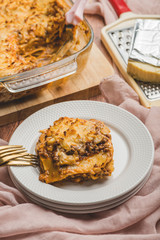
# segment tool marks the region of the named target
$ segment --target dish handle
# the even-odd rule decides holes
[[[73,74],[77,71],[77,55],[74,55],[69,57],[69,61],[67,60],[68,58],[62,60],[56,63],[58,64],[56,66],[54,62],[54,66],[53,68],[51,63],[50,67],[47,72],[43,73],[45,72],[40,73],[37,68],[36,74],[34,76],[32,75],[18,79],[14,80],[13,79],[5,81],[2,82],[3,86],[10,92],[12,93],[16,93],[32,89],[58,80]]]

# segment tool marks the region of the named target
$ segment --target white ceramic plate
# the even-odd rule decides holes
[[[68,205],[64,205],[58,204],[51,202],[43,200],[40,198],[39,198],[33,194],[24,190],[22,186],[15,180],[11,173],[10,172],[11,178],[16,187],[27,197],[32,201],[37,204],[49,209],[61,212],[67,213],[80,214],[93,213],[102,211],[110,209],[120,205],[121,204],[128,200],[138,192],[144,185],[148,179],[150,175],[150,173],[146,176],[144,180],[135,188],[131,191],[124,195],[110,202],[102,203],[98,205],[87,205],[89,206],[81,205],[77,206],[73,205],[74,206]]]
[[[105,103],[93,101],[70,101],[52,105],[41,110],[40,110],[29,117],[18,127],[12,136],[9,144],[20,144],[27,148],[30,153],[34,153],[35,145],[40,134],[39,130],[47,128],[56,120],[63,116],[88,119],[94,118],[103,121],[111,130],[112,139],[114,147],[114,153],[115,169],[112,176],[105,180],[99,181],[86,182],[85,184],[77,184],[73,183],[61,185],[52,185],[43,183],[39,181],[39,173],[37,169],[32,167],[11,167],[10,170],[15,179],[29,192],[42,199],[56,203],[66,205],[88,205],[101,203],[114,200],[131,191],[140,184],[150,171],[153,163],[154,147],[151,136],[147,129],[142,122],[133,115],[119,107]]]

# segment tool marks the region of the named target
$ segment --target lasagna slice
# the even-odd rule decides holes
[[[76,118],[61,117],[61,118],[54,122],[53,126],[51,126],[47,129],[41,131],[41,134],[38,141],[36,145],[36,152],[39,158],[40,164],[40,174],[39,179],[44,182],[49,183],[60,182],[58,181],[67,180],[75,182],[80,182],[91,179],[95,180],[96,179],[103,178],[111,175],[114,169],[113,153],[114,151],[109,128],[102,122],[94,119],[87,120]]]

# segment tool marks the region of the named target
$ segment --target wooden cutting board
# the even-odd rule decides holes
[[[29,96],[22,99],[16,100],[9,103],[0,104],[0,126],[5,125],[9,123],[24,119],[36,111],[42,108],[55,103],[64,101],[73,100],[87,99],[91,97],[95,96],[99,94],[99,84],[101,80],[105,77],[112,75],[114,71],[111,65],[106,58],[94,43],[93,44],[87,63],[84,68],[80,74],[74,74],[65,79],[60,85],[51,85],[39,93],[33,96]]]

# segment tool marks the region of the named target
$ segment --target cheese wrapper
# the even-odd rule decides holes
[[[150,64],[154,66],[159,66],[160,68],[160,20],[146,19],[138,19],[135,24],[134,32],[133,34],[131,47],[129,56],[129,60],[133,60],[141,62]]]
[[[127,68],[127,72],[134,78],[141,81],[159,83],[160,81],[160,19],[138,19],[135,24],[130,51]]]

